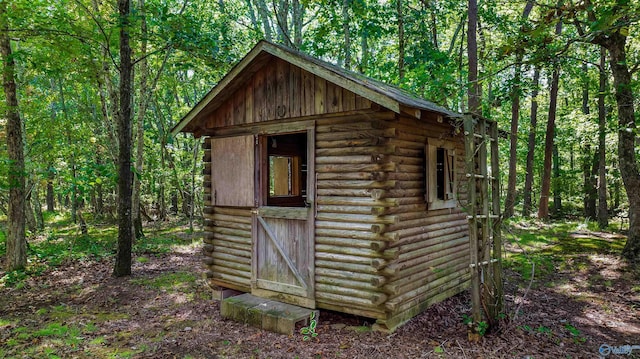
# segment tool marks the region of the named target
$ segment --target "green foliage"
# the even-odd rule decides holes
[[[310,322],[309,326],[301,328],[300,332],[303,336],[303,341],[307,341],[318,336],[318,334],[315,330],[317,325],[317,321],[315,317],[315,311],[312,311],[309,318]]]

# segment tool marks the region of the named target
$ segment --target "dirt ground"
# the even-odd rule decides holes
[[[535,279],[531,284],[516,272],[507,270],[505,291],[509,321],[505,320],[498,332],[486,334],[477,344],[468,340],[463,316],[470,313],[469,294],[464,293],[434,306],[390,335],[371,331],[372,320],[322,310],[316,330],[319,336],[304,342],[301,334],[287,336],[266,332],[221,318],[218,305],[201,278],[203,271],[198,245],[178,247],[171,253],[137,258],[130,278],[112,278],[112,260],[72,262],[39,276],[28,279],[21,288],[0,288],[0,357],[19,358],[377,358],[598,358],[600,346],[640,345],[640,290],[637,269],[631,270],[612,253],[599,249],[565,257],[549,274]],[[640,348],[629,355],[607,355],[612,358],[640,357]]]

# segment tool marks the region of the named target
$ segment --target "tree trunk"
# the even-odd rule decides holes
[[[596,189],[592,174],[592,164],[591,145],[587,143],[584,147],[583,152],[583,180],[584,212],[585,218],[596,219]],[[589,102],[589,82],[588,77],[583,81],[582,100],[582,113],[586,115],[590,115]],[[588,70],[587,64],[583,64],[582,71],[586,74]],[[597,158],[597,149],[595,153]]]
[[[51,169],[48,173],[46,192],[46,198],[47,212],[51,212],[55,211],[55,197],[53,184],[53,180],[55,176],[55,174]]]
[[[130,38],[130,0],[118,0],[118,6],[120,21],[120,61],[119,110],[118,123],[119,153],[118,160],[119,168],[118,189],[118,244],[113,274],[117,277],[131,275],[131,252],[133,236],[132,229],[131,197],[132,191],[131,150],[131,118],[132,68]]]
[[[32,195],[33,185],[28,180],[26,186],[26,187],[31,189],[26,192],[27,194],[25,200],[25,213],[26,227],[33,236],[37,231],[37,226],[36,219],[34,213],[34,209],[32,205]]]
[[[553,208],[553,212],[555,216],[559,216],[561,212],[562,208],[562,193],[560,179],[560,163],[557,143],[554,141],[552,154],[553,158],[553,182],[552,180],[553,188],[554,201]],[[555,139],[555,133],[554,136]]]
[[[293,17],[292,21],[294,37],[293,42],[293,48],[300,49],[302,45],[302,29],[304,22],[304,8],[302,3],[298,0],[293,0],[292,3],[293,13]]]
[[[35,214],[36,226],[37,231],[39,231],[39,232],[44,230],[44,220],[42,210],[42,205],[40,199],[40,197],[38,187],[40,187],[36,184],[33,189],[32,197]]]
[[[608,37],[608,48],[610,55],[610,64],[614,80],[615,95],[618,109],[618,154],[620,171],[629,202],[629,229],[628,238],[622,254],[627,259],[635,262],[640,261],[640,174],[635,153],[635,146],[637,131],[635,121],[634,96],[631,85],[631,75],[628,68],[625,49],[626,37],[617,32]]]
[[[405,45],[404,24],[404,20],[402,0],[396,0],[397,13],[398,31],[398,66],[399,82],[402,83],[405,75]]]
[[[537,100],[540,72],[539,68],[536,67],[534,71],[532,97],[531,101],[530,124],[528,142],[528,149],[526,161],[526,168],[523,205],[523,216],[527,218],[530,214],[532,206],[533,169],[536,139],[537,116],[538,104]]]
[[[524,48],[519,47],[515,56],[515,61],[513,83],[511,90],[511,117],[510,140],[509,167],[509,171],[507,191],[507,195],[505,201],[505,209],[503,215],[506,218],[513,216],[516,199],[517,167],[517,154],[518,134],[520,102],[520,89],[522,61],[524,54]],[[533,1],[528,1],[525,6],[522,18],[526,22],[533,6]]]
[[[344,65],[343,63],[344,68],[349,69],[351,68],[351,39],[349,23],[350,23],[349,6],[349,0],[343,0],[342,3],[343,28],[344,42]]]
[[[143,168],[144,138],[144,120],[146,112],[147,102],[147,85],[148,69],[146,57],[147,53],[147,28],[145,6],[145,0],[138,0],[141,34],[141,51],[140,55],[142,59],[140,62],[140,83],[137,119],[137,130],[136,157],[133,190],[132,191],[132,200],[133,232],[136,239],[144,237],[140,207],[141,187],[140,175],[142,174]]]
[[[255,0],[256,4],[256,8],[258,9],[258,13],[263,25],[264,36],[267,41],[273,41],[271,25],[270,26],[269,20],[270,16],[269,15],[270,13],[266,5],[266,0]]]
[[[193,167],[191,173],[191,191],[192,195],[191,202],[189,217],[189,228],[192,233],[193,231],[193,224],[195,208],[195,203],[196,183],[195,178],[198,161],[198,157],[200,145],[200,139],[195,140],[194,148]]]
[[[0,53],[3,63],[3,86],[6,104],[5,110],[6,126],[7,152],[9,161],[8,166],[9,203],[7,227],[5,269],[11,271],[24,268],[27,262],[25,224],[25,169],[22,126],[22,122],[19,112],[15,78],[15,65],[11,48],[8,23],[7,2],[3,0],[0,4]]]
[[[598,107],[599,148],[598,179],[597,189],[598,191],[598,206],[597,217],[599,228],[604,230],[608,225],[607,191],[606,170],[606,128],[607,124],[605,102],[605,92],[607,89],[607,74],[605,69],[606,63],[606,50],[601,46],[600,51],[599,84]]]
[[[479,114],[480,112],[480,89],[478,81],[478,65],[477,42],[477,0],[468,0],[468,21],[467,42],[468,64],[468,88],[467,92],[468,104],[468,112]]]
[[[555,63],[552,77],[550,93],[548,119],[546,130],[543,171],[541,190],[538,213],[538,218],[544,221],[549,220],[549,197],[551,182],[551,175],[552,155],[554,143],[556,113],[559,81],[559,65]],[[562,22],[559,21],[556,26],[556,34],[560,36],[562,29]]]

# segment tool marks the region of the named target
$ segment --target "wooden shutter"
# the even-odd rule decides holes
[[[212,201],[214,206],[254,207],[255,203],[255,160],[254,137],[251,135],[247,136],[243,136],[224,138],[215,138],[211,139],[212,167],[211,180],[212,178]]]

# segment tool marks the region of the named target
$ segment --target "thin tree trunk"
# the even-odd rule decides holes
[[[256,8],[258,9],[258,13],[263,25],[264,36],[267,41],[273,41],[272,31],[271,26],[269,22],[270,14],[267,8],[265,0],[255,0]]]
[[[503,215],[506,219],[513,216],[516,199],[517,169],[517,157],[518,131],[520,111],[520,100],[522,69],[522,62],[524,55],[524,48],[519,47],[515,56],[515,61],[513,83],[511,90],[511,116],[509,166],[509,172],[507,190],[507,195],[505,201],[505,209]],[[522,16],[523,21],[527,20],[533,7],[533,1],[529,0],[526,4]]]
[[[50,169],[48,173],[46,192],[46,199],[47,211],[52,213],[55,209],[55,196],[54,192],[53,179],[55,178],[55,174],[53,170]]]
[[[553,154],[552,152],[553,160],[553,178],[552,182],[553,186],[553,193],[554,197],[553,212],[556,217],[561,213],[562,207],[562,193],[560,179],[560,163],[557,142],[556,144],[554,140],[553,149]],[[555,141],[555,133],[554,135],[554,139]]]
[[[477,33],[477,0],[468,0],[468,20],[467,43],[468,65],[468,87],[467,91],[468,107],[468,111],[472,113],[480,114],[480,88],[478,80],[478,66]]]
[[[344,40],[344,65],[343,63],[344,68],[349,69],[351,68],[351,38],[349,25],[350,21],[349,8],[349,0],[343,0],[342,3],[343,30]]]
[[[26,187],[28,188],[26,193],[25,204],[25,212],[26,226],[31,235],[35,234],[37,231],[37,222],[34,213],[34,209],[32,205],[32,193],[34,185],[27,181]]]
[[[138,0],[141,36],[141,51],[140,55],[142,59],[140,62],[140,83],[137,119],[137,130],[136,157],[134,179],[132,194],[132,200],[133,231],[135,239],[139,239],[144,237],[141,214],[140,212],[141,186],[140,176],[143,170],[144,138],[144,120],[146,112],[147,102],[147,85],[148,69],[146,57],[147,53],[147,26],[146,19],[145,0]]]
[[[538,218],[544,221],[549,220],[549,198],[551,183],[551,174],[552,156],[554,143],[555,125],[557,102],[559,82],[559,64],[554,64],[550,90],[549,105],[548,120],[546,129],[543,171],[542,181],[538,213]],[[562,22],[559,21],[556,26],[556,34],[560,36],[562,29]]]
[[[583,194],[584,212],[585,218],[596,219],[596,195],[595,197],[596,190],[592,175],[592,161],[591,146],[588,142],[583,149]],[[582,101],[582,112],[585,116],[590,114],[589,101],[589,81],[588,77],[583,80]],[[582,71],[586,74],[588,70],[587,64],[583,64]]]
[[[600,51],[599,84],[598,107],[599,146],[599,153],[598,180],[597,189],[598,187],[598,209],[597,214],[599,229],[605,229],[608,225],[607,191],[606,170],[606,128],[607,124],[605,102],[605,92],[607,88],[607,74],[605,70],[606,62],[606,50],[601,46]]]
[[[533,167],[536,141],[536,136],[537,118],[538,104],[537,100],[540,72],[539,68],[536,67],[534,71],[533,84],[533,89],[531,97],[530,126],[528,140],[528,149],[526,161],[526,168],[523,205],[523,216],[527,218],[530,214],[532,206]]]
[[[293,0],[292,3],[293,13],[293,17],[292,21],[294,37],[293,42],[293,48],[300,49],[302,45],[302,31],[304,16],[304,8],[302,3],[298,0]]]
[[[119,100],[120,108],[118,121],[119,153],[119,177],[118,182],[119,186],[118,201],[118,244],[113,274],[117,277],[131,275],[131,251],[133,238],[132,227],[131,199],[132,191],[131,148],[131,120],[132,68],[130,38],[130,0],[118,0],[118,7],[120,19],[120,75]]]
[[[11,271],[24,268],[27,262],[25,224],[25,169],[22,126],[22,121],[19,112],[15,78],[15,64],[11,48],[9,27],[8,23],[7,2],[3,0],[0,4],[0,53],[3,63],[3,69],[2,76],[6,105],[5,109],[6,127],[7,152],[9,161],[7,181],[9,186],[9,199],[7,229],[5,267],[7,271]]]
[[[402,0],[396,0],[397,15],[398,29],[398,66],[399,82],[402,83],[405,75],[405,43],[404,24],[404,20],[403,7]]]
[[[32,196],[34,209],[35,213],[36,227],[37,231],[43,231],[44,229],[44,220],[42,210],[42,205],[40,200],[39,189],[38,191],[39,186],[36,184],[33,189],[32,192]]]

